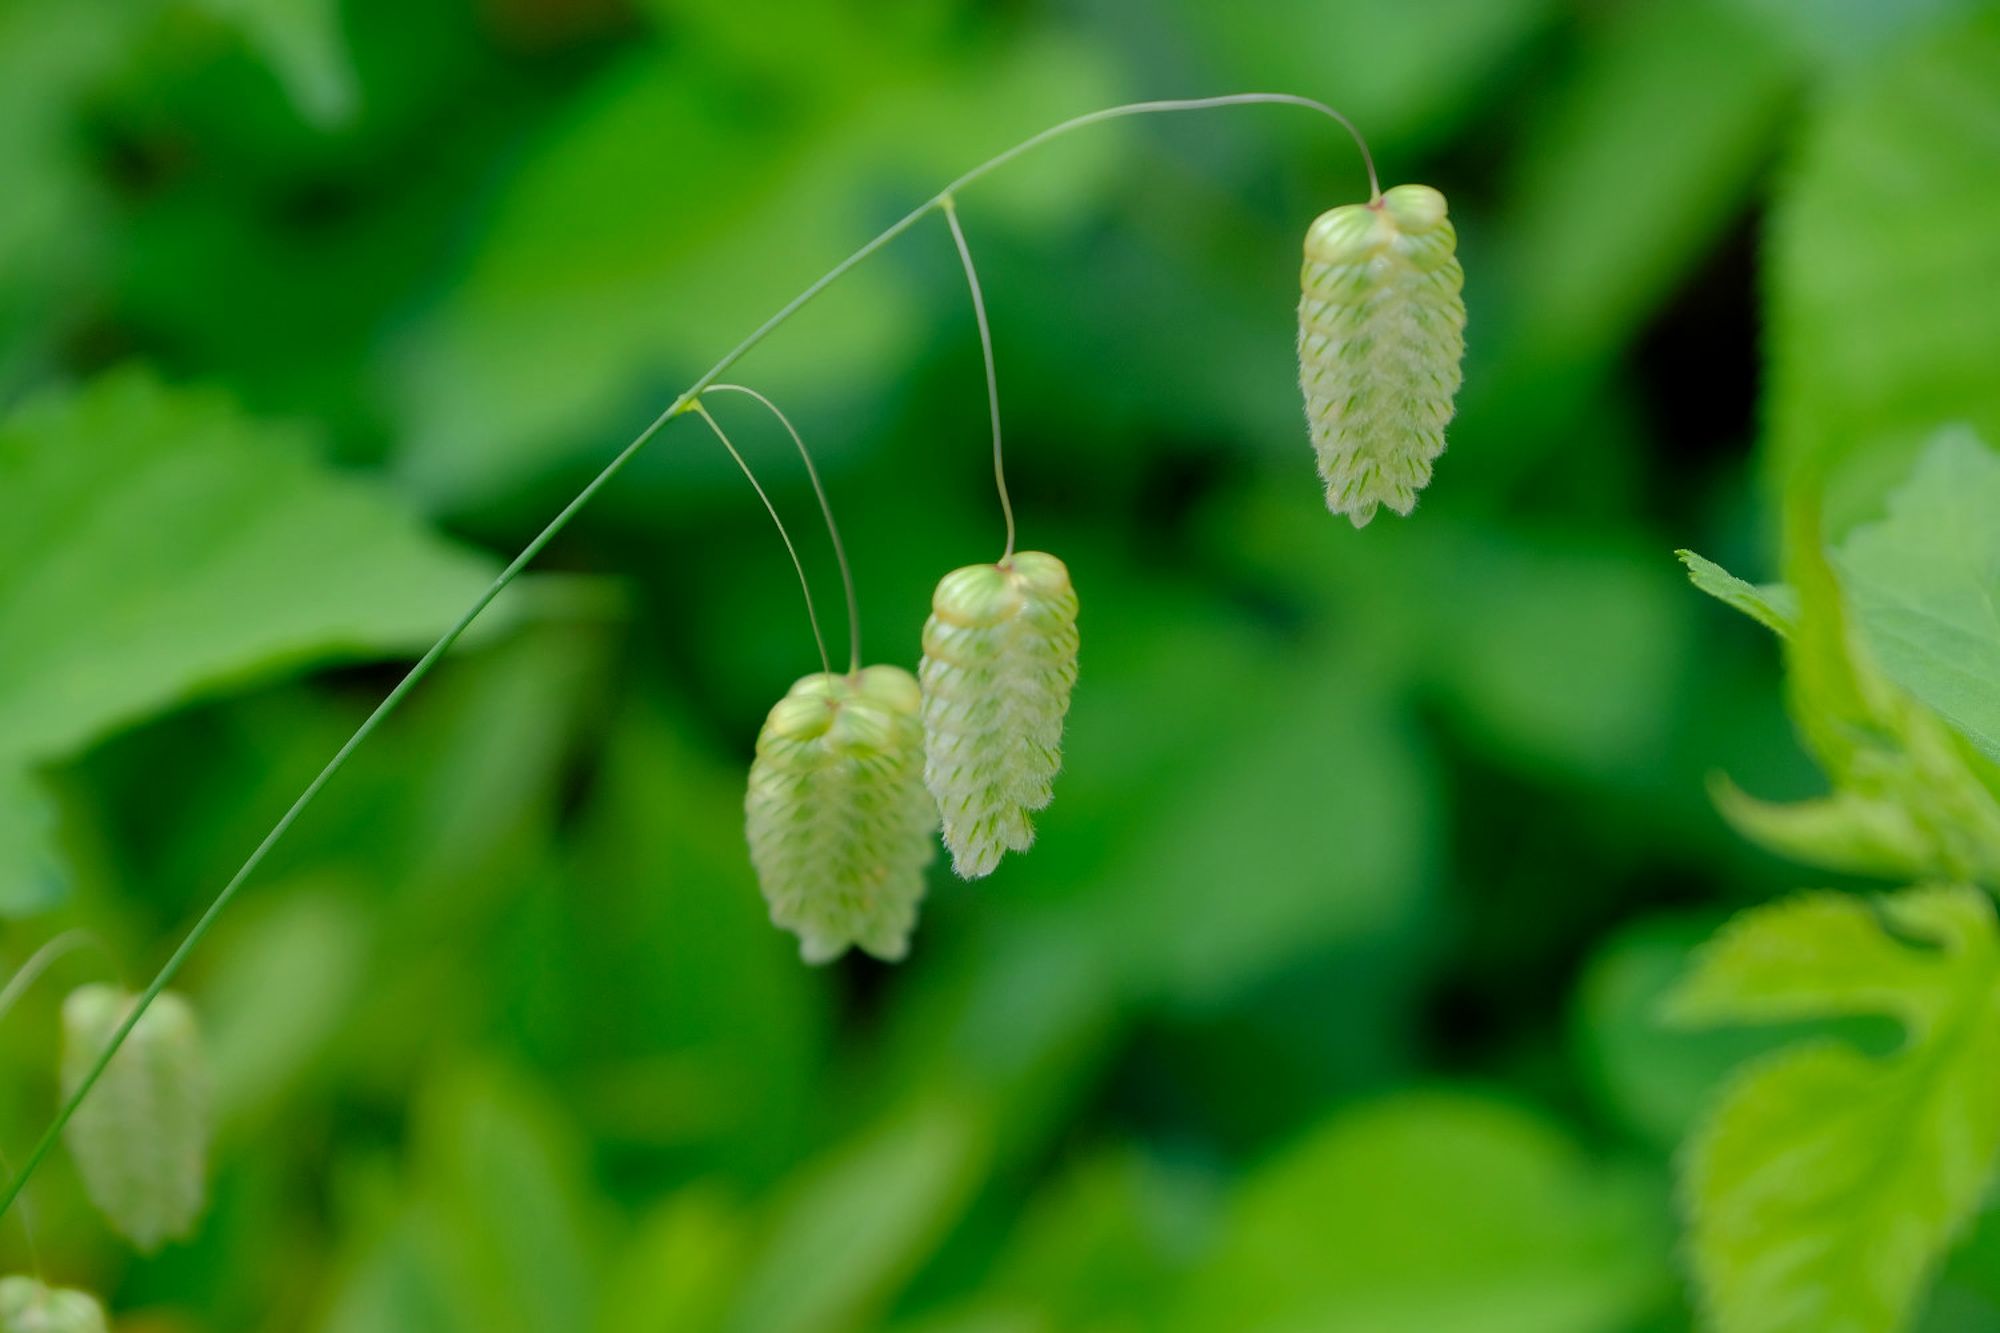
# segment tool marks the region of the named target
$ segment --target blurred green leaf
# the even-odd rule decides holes
[[[1178,1285],[1206,1235],[1214,1203],[1212,1182],[1127,1149],[1084,1159],[1037,1193],[1008,1234],[1005,1250],[979,1284],[979,1295],[971,1301],[896,1327],[899,1333],[969,1333],[995,1331],[1089,1330],[1093,1333],[1123,1333],[1160,1327],[1177,1296]]]
[[[1212,752],[1195,758],[1179,782],[1135,829],[1128,851],[1103,879],[1087,908],[1103,935],[1105,957],[1117,960],[1139,991],[1156,991],[1194,1005],[1215,1005],[1296,958],[1335,941],[1380,936],[1407,922],[1428,879],[1429,776],[1405,719],[1385,693],[1372,665],[1334,649],[1306,657],[1294,671],[1225,683],[1232,725]],[[1247,857],[1245,849],[1284,846],[1288,856]],[[1292,701],[1276,712],[1264,706],[1271,693]],[[1366,774],[1366,781],[1340,781],[1338,772]]]
[[[1990,901],[1976,889],[1943,887],[1908,890],[1876,901],[1829,893],[1805,895],[1736,917],[1697,958],[1693,970],[1667,999],[1665,1013],[1678,1024],[1756,1023],[1850,1014],[1890,1014],[1905,1028],[1906,1041],[1879,1059],[1831,1039],[1802,1043],[1741,1070],[1683,1157],[1682,1192],[1692,1231],[1691,1254],[1705,1310],[1718,1333],[1800,1333],[1836,1326],[1872,1333],[1903,1329],[1952,1236],[1964,1226],[1988,1188],[2000,1150],[2000,947]]]
[[[1775,136],[1797,71],[1759,26],[1714,0],[1612,6],[1599,17],[1574,71],[1538,119],[1522,153],[1504,236],[1505,254],[1495,257],[1522,312],[1509,358],[1599,358],[1618,346],[1738,208]]]
[[[2000,271],[2000,231],[1988,224],[2000,211],[2000,172],[1994,169],[1995,142],[2000,142],[2000,14],[1989,10],[1897,52],[1837,88],[1816,115],[1780,198],[1770,229],[1770,312],[1766,318],[1775,485],[1810,461],[1827,481],[1826,520],[1834,537],[1879,511],[1880,501],[1939,427],[1964,420],[1988,439],[2000,439],[2000,377],[1993,373],[1994,349],[2000,346],[2000,310],[1981,275]]]
[[[581,457],[607,457],[679,387],[877,229],[988,152],[1100,99],[1109,79],[1093,51],[1047,38],[1023,43],[966,70],[914,68],[871,84],[851,83],[808,118],[721,119],[716,110],[730,92],[685,55],[640,54],[607,72],[541,143],[500,197],[467,275],[396,359],[393,379],[411,430],[404,472],[422,492],[455,509],[491,499]],[[842,389],[905,352],[917,330],[911,296],[889,262],[864,265],[759,352],[741,373],[781,400]],[[970,219],[1025,199],[1075,201],[1093,182],[1068,146],[1043,155],[1071,168],[1052,192],[1045,174],[1031,193],[984,181],[963,200]]]
[[[1842,70],[1866,63],[1913,32],[1936,24],[1942,17],[1975,8],[1982,0],[1905,0],[1885,5],[1873,0],[1733,0],[1736,5],[1765,24],[1799,52],[1832,69]]]
[[[214,394],[167,388],[146,375],[128,372],[106,378],[75,394],[44,397],[0,422],[0,643],[0,769],[60,758],[141,717],[215,689],[316,661],[407,650],[425,644],[486,585],[487,563],[428,534],[378,490],[320,470],[293,431],[250,421]],[[0,891],[0,902],[27,906],[37,897],[17,888]],[[10,846],[0,861],[18,867],[24,852]]]
[[[1467,1093],[1425,1092],[1389,1098],[1337,1115],[1249,1177],[1233,1203],[1218,1246],[1179,1301],[1175,1328],[1255,1333],[1310,1329],[1323,1333],[1618,1333],[1664,1303],[1669,1289],[1663,1202],[1645,1178],[1591,1160],[1553,1124],[1529,1111]]]
[[[419,1102],[413,1165],[420,1208],[431,1219],[438,1248],[434,1255],[462,1318],[448,1327],[479,1333],[572,1333],[593,1323],[603,1261],[600,1232],[587,1172],[586,1145],[538,1086],[504,1067],[463,1067],[436,1077]]]
[[[983,1176],[987,1136],[974,1110],[946,1096],[917,1102],[888,1116],[804,1170],[770,1212],[768,1232],[748,1268],[730,1328],[738,1333],[837,1333],[877,1326],[882,1309],[939,1242]]]
[[[59,902],[67,882],[55,839],[56,812],[51,798],[32,773],[0,764],[0,916],[20,916],[41,910]]]
[[[1658,1003],[1686,968],[1689,955],[1713,930],[1715,918],[1658,917],[1644,919],[1620,930],[1596,950],[1577,987],[1573,1027],[1582,1069],[1602,1103],[1646,1141],[1670,1150],[1696,1121],[1717,1087],[1736,1063],[1770,1049],[1777,1040],[1766,1034],[1733,1030],[1695,1033],[1665,1029],[1658,1023]]]
[[[337,881],[274,887],[239,908],[208,945],[200,991],[204,1012],[212,1015],[207,1035],[217,1115],[224,1125],[265,1116],[326,1058],[326,1049],[365,980],[370,924],[350,887]]]
[[[1835,559],[1855,616],[1887,675],[1959,729],[1989,758],[2000,761],[2000,457],[1969,431],[1950,430],[1940,433],[1927,448],[1907,481],[1889,496],[1886,519],[1852,530]]]
[[[1304,94],[1333,104],[1361,126],[1379,155],[1393,142],[1431,142],[1454,129],[1475,104],[1482,86],[1547,20],[1556,6],[1548,0],[1363,0],[1333,6],[1318,0],[1269,0],[1253,6],[1218,6],[1195,0],[1179,0],[1169,8],[1187,43],[1217,71],[1219,88],[1264,87]],[[1354,203],[1365,198],[1365,180],[1346,167],[1346,149],[1340,147],[1341,168],[1331,179],[1361,187],[1350,194]],[[1406,178],[1391,168],[1381,184],[1391,186]],[[1351,199],[1344,195],[1326,200],[1325,208]]]
[[[267,59],[302,116],[322,127],[334,127],[350,119],[356,110],[357,87],[341,33],[339,0],[199,0],[207,9],[236,24]]]
[[[58,5],[29,0],[0,2],[0,180],[8,183],[8,200],[0,212],[0,394],[17,393],[27,371],[76,320],[75,300],[104,256],[107,196],[77,140],[76,121],[82,103],[155,17],[151,6],[116,0],[82,0]]]

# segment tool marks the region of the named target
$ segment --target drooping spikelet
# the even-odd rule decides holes
[[[149,1006],[66,1127],[65,1138],[90,1199],[139,1250],[149,1252],[189,1233],[203,1206],[210,1125],[209,1078],[193,1010],[181,996],[166,991]],[[73,991],[64,1001],[62,1076],[66,1096],[74,1091],[136,1002],[136,996],[112,987],[91,984]]]
[[[0,1333],[106,1333],[108,1325],[102,1308],[93,1297],[82,1291],[51,1287],[34,1278],[19,1275],[0,1278]]]
[[[1362,527],[1381,503],[1406,516],[1431,476],[1461,379],[1465,311],[1455,235],[1442,194],[1426,185],[1402,185],[1389,190],[1376,202],[1332,208],[1313,222],[1305,240],[1298,350],[1307,417],[1329,508]]]
[[[1003,563],[968,566],[946,575],[935,591],[932,613],[923,630],[922,680],[926,783],[939,806],[944,836],[958,874],[972,879],[991,873],[1006,850],[1025,850],[1035,838],[1029,814],[1047,805],[1059,763],[1063,725],[1078,670],[1077,598],[1062,560],[1043,552],[1019,552]]]
[[[925,886],[923,873],[934,854],[936,810],[922,784],[923,748],[919,684],[906,670],[874,665],[852,675],[815,674],[799,680],[769,714],[758,738],[746,799],[746,827],[751,857],[774,923],[799,935],[803,959],[813,964],[833,960],[854,945],[885,961],[903,958]]]

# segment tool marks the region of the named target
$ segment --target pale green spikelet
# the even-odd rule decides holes
[[[746,798],[746,827],[751,857],[774,923],[799,935],[803,959],[814,964],[833,960],[854,945],[885,961],[903,958],[925,886],[924,871],[934,854],[935,808],[922,783],[923,741],[919,683],[906,670],[874,665],[851,675],[814,674],[798,681],[770,713],[759,735]]]
[[[90,1199],[139,1250],[149,1252],[190,1232],[204,1203],[207,1150],[211,1130],[209,1079],[194,1012],[182,996],[169,992],[159,995],[138,1022],[65,1129],[65,1137]],[[93,984],[70,993],[63,1006],[64,1041],[62,1070],[65,1093],[73,1092],[125,1018],[137,997],[112,987]]]
[[[0,1333],[107,1333],[108,1326],[105,1314],[95,1298],[81,1291],[51,1287],[31,1277],[17,1275],[0,1278]]]
[[[1465,315],[1455,233],[1442,194],[1426,185],[1394,186],[1373,203],[1337,207],[1321,215],[1310,227],[1305,240],[1298,350],[1307,417],[1329,508],[1362,527],[1382,504],[1406,516],[1431,476],[1433,460],[1441,453],[1461,376]]]
[[[923,634],[925,781],[937,803],[955,872],[969,879],[989,874],[1007,850],[1026,850],[1035,838],[1029,814],[1047,806],[1059,764],[1063,726],[1078,669],[1078,600],[1062,560],[1042,552],[1020,552],[999,564],[972,565],[953,571],[940,580]]]

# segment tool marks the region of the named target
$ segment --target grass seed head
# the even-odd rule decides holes
[[[752,860],[774,923],[798,934],[806,962],[832,961],[853,945],[888,962],[903,958],[925,888],[924,871],[933,856],[936,811],[922,783],[923,745],[919,684],[906,670],[874,665],[851,675],[814,674],[799,680],[771,711],[758,738],[746,799],[746,828]]]
[[[105,1314],[96,1299],[82,1291],[49,1287],[45,1283],[27,1276],[0,1277],[0,1333],[107,1333],[108,1326]]]
[[[180,995],[165,991],[151,1003],[65,1129],[65,1138],[90,1199],[120,1232],[144,1253],[190,1233],[204,1204],[206,1163],[211,1127],[209,1075],[193,1010]],[[92,984],[72,992],[64,1001],[62,1075],[66,1095],[74,1091],[127,1015],[138,997],[113,987]]]
[[[1043,552],[1019,552],[1003,563],[967,566],[940,580],[923,634],[925,780],[937,804],[956,873],[971,879],[991,873],[1006,850],[1026,850],[1035,836],[1029,815],[1047,805],[1059,765],[1063,727],[1078,669],[1077,598],[1062,560]]]
[[[1430,478],[1460,383],[1465,313],[1455,235],[1442,194],[1426,185],[1404,185],[1389,189],[1377,202],[1332,208],[1313,222],[1305,239],[1298,350],[1307,417],[1329,508],[1363,527],[1381,504],[1406,516]]]

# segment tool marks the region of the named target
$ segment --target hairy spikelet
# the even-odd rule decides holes
[[[1362,527],[1381,504],[1407,516],[1430,477],[1460,383],[1465,311],[1455,235],[1442,194],[1426,185],[1404,185],[1389,189],[1378,202],[1334,208],[1314,221],[1305,240],[1298,352],[1307,417],[1329,508]]]
[[[78,1290],[53,1288],[36,1279],[24,1276],[0,1277],[0,1333],[107,1333],[107,1321],[100,1304],[91,1296]]]
[[[906,670],[875,665],[849,676],[817,674],[801,679],[771,711],[758,737],[746,801],[746,827],[752,859],[774,923],[799,935],[803,959],[816,964],[836,958],[853,945],[885,961],[903,958],[924,889],[924,870],[934,855],[935,808],[922,783],[923,744],[919,684]]]
[[[181,996],[163,992],[147,1010],[67,1126],[64,1135],[90,1198],[121,1233],[142,1251],[154,1251],[166,1240],[187,1236],[202,1209],[210,1125],[209,1081],[193,1010]],[[64,1040],[62,1071],[66,1094],[75,1089],[124,1019],[137,997],[112,987],[92,985],[71,992],[63,1006]]]
[[[1042,552],[1020,552],[1001,564],[973,565],[953,571],[940,581],[923,635],[922,683],[926,783],[936,801],[956,872],[970,879],[991,873],[1006,850],[1026,850],[1035,838],[1029,814],[1047,805],[1059,763],[1063,725],[1078,670],[1077,598],[1062,560]]]

